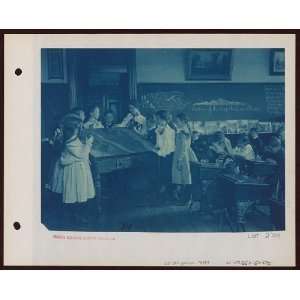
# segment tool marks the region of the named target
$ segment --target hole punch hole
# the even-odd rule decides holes
[[[14,221],[13,226],[15,230],[20,230],[21,226],[19,222],[15,222]]]
[[[18,76],[20,76],[22,73],[22,69],[18,68],[15,70],[15,74]]]

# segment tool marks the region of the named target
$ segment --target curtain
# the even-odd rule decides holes
[[[75,55],[71,52],[69,52],[68,54],[67,52],[68,66],[68,73],[69,79],[68,77],[69,87],[69,105],[70,109],[74,108],[74,107],[78,106],[77,87],[77,60]]]
[[[136,65],[136,50],[132,50],[129,55],[128,71],[129,83],[129,99],[130,103],[135,104],[136,104],[137,100],[137,84]]]

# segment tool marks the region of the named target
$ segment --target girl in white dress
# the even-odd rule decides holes
[[[174,191],[174,197],[177,201],[181,201],[181,196],[184,191],[187,191],[187,188],[191,186],[192,182],[190,166],[191,154],[191,133],[189,129],[187,120],[185,115],[182,113],[178,114],[175,120],[176,129],[175,146],[175,151],[173,156],[172,175],[172,183],[176,185],[176,189]]]
[[[255,153],[251,145],[247,136],[245,135],[244,135],[239,138],[237,145],[234,149],[233,152],[236,156],[244,158],[246,160],[255,160]]]
[[[93,137],[92,136],[88,138],[85,144],[81,142],[78,136],[79,128],[73,124],[64,126],[64,136],[65,142],[64,149],[62,153],[60,161],[63,168],[63,203],[83,203],[90,199],[95,197],[95,190],[91,170],[90,168],[89,155],[93,141]]]
[[[81,130],[84,118],[80,110],[80,115],[72,112],[65,115],[61,122],[61,127],[55,130],[55,134],[53,139],[53,144],[57,149],[59,145],[59,154],[55,162],[50,179],[49,186],[50,191],[59,194],[63,194],[63,167],[61,163],[61,154],[63,146],[63,141],[65,140],[64,135],[64,127],[67,126],[77,127]]]

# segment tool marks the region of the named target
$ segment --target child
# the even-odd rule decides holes
[[[169,155],[174,152],[175,148],[175,131],[168,125],[167,120],[164,114],[160,114],[158,113],[157,127],[155,131],[156,133],[156,146],[158,149],[158,154],[163,157],[165,157]]]
[[[56,153],[57,153],[54,165],[50,179],[49,186],[50,191],[59,194],[63,194],[63,168],[61,164],[61,158],[60,160],[61,155],[64,145],[64,127],[72,125],[73,126],[78,127],[78,136],[80,135],[82,127],[83,121],[83,116],[80,117],[77,113],[69,113],[64,116],[60,124],[61,127],[56,129],[53,140],[53,145],[56,149]]]
[[[109,129],[109,128],[113,128],[115,125],[115,119],[113,111],[106,111],[104,118],[104,128]]]
[[[262,155],[264,146],[263,147],[263,143],[259,136],[256,128],[251,128],[249,132],[249,141],[254,151],[256,156],[259,157]]]
[[[207,149],[205,149],[206,144],[203,138],[202,138],[200,133],[196,131],[193,131],[192,134],[191,147],[195,154],[198,160],[204,152],[207,152]]]
[[[84,123],[84,127],[85,129],[89,129],[104,128],[102,124],[99,120],[100,116],[100,109],[98,105],[95,105],[90,109],[89,114],[88,120]]]
[[[64,131],[64,149],[60,159],[60,162],[63,167],[63,203],[69,204],[70,203],[83,203],[90,199],[95,197],[95,191],[89,160],[89,155],[93,141],[93,137],[92,136],[87,139],[86,144],[82,144],[78,136],[79,129],[77,124],[66,124]]]
[[[285,156],[285,151],[281,140],[276,136],[272,136],[267,147],[265,147],[265,150],[263,155],[263,159],[269,162],[271,162],[278,165],[280,170],[282,171],[282,174],[284,174]]]
[[[169,126],[170,127],[174,130],[176,130],[175,125],[173,121],[173,117],[171,112],[169,111],[163,111],[165,115],[165,117]]]
[[[245,135],[244,135],[239,138],[237,146],[234,149],[234,153],[235,155],[243,158],[246,160],[255,160],[255,153],[251,145],[247,136]]]
[[[267,147],[266,147],[263,155],[263,159],[272,164],[277,165],[277,169],[273,175],[265,179],[267,183],[271,184],[272,190],[272,198],[276,201],[272,201],[271,212],[273,222],[276,230],[282,230],[284,227],[284,218],[285,212],[284,208],[285,196],[285,151],[281,139],[276,136],[272,136]],[[281,203],[280,207],[277,203]]]
[[[67,114],[64,119],[70,117],[68,116],[79,117],[82,122],[84,122],[85,118],[85,114],[84,110],[79,107],[77,107],[73,108],[70,112],[70,113]]]
[[[146,127],[147,135],[146,137],[149,142],[153,145],[155,146],[156,144],[156,138],[157,120],[157,116],[154,114],[150,114],[146,119]]]
[[[229,139],[225,137],[224,133],[222,131],[218,131],[215,135],[215,140],[209,148],[210,151],[211,149],[212,154],[216,159],[221,158],[223,158],[228,155],[232,155],[232,148],[231,143]]]
[[[185,114],[181,113],[176,116],[175,122],[176,130],[175,147],[175,151],[173,156],[172,173],[172,183],[176,185],[176,189],[174,191],[174,196],[176,200],[180,201],[180,194],[186,187],[191,185],[192,181],[190,168],[191,146],[191,135],[190,131],[188,127],[188,123]]]
[[[158,122],[156,130],[155,128],[156,140],[156,145],[157,153],[160,158],[160,173],[161,187],[160,191],[161,193],[165,192],[167,186],[171,181],[171,176],[172,156],[175,149],[175,132],[168,124],[164,114],[158,113]]]
[[[79,116],[83,123],[85,119],[85,114],[84,110],[78,107],[77,107],[72,109],[72,113],[73,113]]]
[[[118,126],[121,127],[125,127],[133,129],[136,132],[141,135],[146,135],[147,133],[146,123],[146,119],[134,105],[130,104],[129,107],[129,112],[123,120]]]
[[[50,140],[49,143],[51,145],[53,152],[52,151],[53,156],[51,160],[51,165],[49,181],[47,185],[47,187],[51,192],[59,194],[62,194],[62,168],[60,164],[60,156],[62,151],[63,145],[63,125],[61,122],[60,126],[55,129],[53,136]]]
[[[283,126],[279,128],[277,132],[277,137],[280,139],[281,143],[281,147],[284,148],[285,148],[285,130],[284,126]]]

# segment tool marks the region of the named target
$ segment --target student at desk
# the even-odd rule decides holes
[[[255,154],[253,149],[251,145],[247,136],[246,135],[242,135],[239,139],[236,147],[235,147],[233,152],[236,156],[244,158],[246,160],[255,160]]]
[[[282,125],[282,128],[281,126],[277,132],[276,136],[280,139],[281,143],[281,147],[284,148],[285,148],[285,129]]]
[[[265,148],[265,150],[263,156],[264,160],[275,163],[280,167],[284,168],[285,155],[281,140],[277,137],[276,136],[272,136],[269,143]]]
[[[280,139],[274,135],[270,141],[268,145],[265,149],[265,151],[263,155],[263,159],[278,166],[277,172],[272,177],[265,179],[272,185],[273,189],[272,198],[273,200],[272,213],[273,222],[276,229],[282,230],[284,227],[284,217],[285,211],[284,207],[285,195],[285,152]]]
[[[263,155],[263,159],[278,166],[277,178],[273,178],[275,182],[276,181],[278,180],[277,184],[278,184],[276,193],[277,193],[276,197],[279,201],[284,199],[284,193],[283,195],[285,180],[285,152],[283,147],[279,138],[275,136],[273,136],[270,141],[268,145],[265,149],[265,151]]]
[[[209,161],[210,156],[210,152],[209,147],[210,144],[206,136],[205,137],[202,133],[195,131],[193,131],[192,134],[192,138],[191,147],[195,154],[199,161],[200,160],[205,160]]]
[[[251,145],[256,156],[260,156],[260,158],[262,154],[264,149],[263,143],[259,136],[256,128],[251,128],[249,132],[249,141]]]
[[[212,154],[215,158],[216,159],[220,158],[224,158],[227,155],[232,155],[233,153],[233,151],[230,140],[229,139],[225,137],[224,133],[221,131],[217,131],[215,134],[214,142],[209,146],[209,150],[211,150]]]

